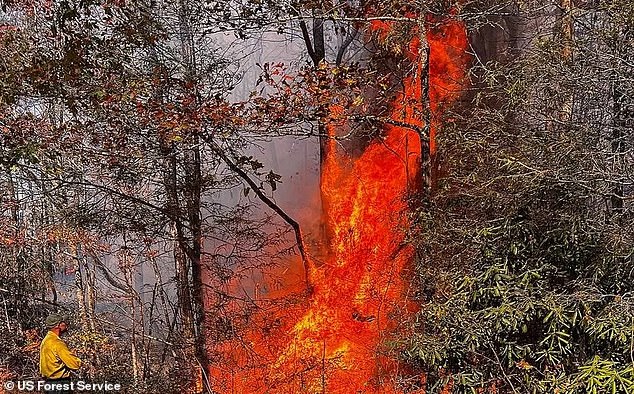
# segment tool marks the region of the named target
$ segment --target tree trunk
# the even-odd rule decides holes
[[[186,181],[186,189],[185,194],[191,246],[188,254],[191,265],[191,290],[192,312],[194,328],[195,353],[201,368],[206,372],[208,365],[208,356],[206,347],[205,324],[205,302],[204,298],[202,261],[203,241],[201,211],[201,196],[202,190],[201,177],[201,158],[199,148],[199,140],[196,136],[191,144],[191,150],[186,153],[185,161]]]
[[[191,275],[188,288],[193,328],[194,352],[199,365],[203,373],[207,374],[208,358],[204,325],[205,308],[203,284],[203,272],[201,259],[203,246],[201,207],[202,184],[201,159],[198,136],[193,135],[188,141],[187,149],[184,154],[184,176],[185,180],[184,193],[184,202],[188,224],[188,239],[180,239],[179,244],[189,263],[191,270]],[[179,0],[179,29],[181,49],[185,67],[185,77],[189,91],[189,95],[193,98],[194,105],[193,110],[195,110],[200,101],[196,86],[197,62],[190,19],[191,13],[189,6],[185,0]],[[177,231],[179,237],[183,237],[184,231]],[[193,108],[184,108],[185,113]]]
[[[430,49],[427,37],[427,31],[424,20],[420,20],[418,28],[419,28],[420,46],[419,53],[420,53],[418,69],[421,86],[420,99],[421,103],[422,123],[421,127],[418,133],[419,135],[421,150],[420,177],[417,183],[422,189],[423,198],[425,201],[430,198],[433,184],[433,175],[435,172],[432,168],[435,161],[431,151],[431,139],[435,137],[432,132],[432,117],[430,101],[429,69],[430,59]]]
[[[619,77],[615,75],[615,81],[612,87],[613,111],[613,125],[611,138],[612,162],[612,170],[615,174],[616,181],[612,189],[612,193],[610,197],[611,207],[613,212],[619,214],[624,212],[625,205],[624,204],[625,194],[624,185],[627,180],[623,177],[626,173],[626,157],[628,149],[627,143],[627,139],[632,133],[632,128],[634,121],[634,101]],[[634,71],[630,65],[634,59],[629,48],[632,48],[626,43],[630,42],[634,35],[632,31],[626,28],[622,33],[622,41],[617,51],[617,58],[621,59],[617,63],[616,69]]]
[[[560,6],[563,12],[561,24],[562,44],[562,58],[565,64],[570,64],[573,60],[574,27],[573,10],[574,5],[572,0],[561,0]],[[573,94],[566,94],[563,98],[563,102],[560,109],[559,120],[563,122],[569,122],[572,120],[573,106]]]
[[[634,105],[630,97],[624,93],[618,82],[614,88],[613,97],[614,102],[613,106],[614,122],[611,139],[611,146],[613,158],[613,171],[619,174],[624,174],[621,170],[624,164],[626,152],[626,144],[625,137],[628,133],[628,123],[634,119]],[[620,213],[624,210],[624,185],[625,179],[621,176],[617,176],[617,182],[615,182],[610,199],[613,212]]]

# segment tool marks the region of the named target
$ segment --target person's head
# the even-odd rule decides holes
[[[45,323],[48,330],[52,331],[59,335],[67,331],[68,327],[68,318],[64,315],[58,313],[54,313],[49,315],[46,319]]]

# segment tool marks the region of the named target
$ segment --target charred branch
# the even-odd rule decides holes
[[[235,173],[244,181],[249,185],[261,201],[271,209],[293,229],[296,241],[303,265],[304,269],[304,279],[309,290],[311,288],[308,275],[309,271],[309,261],[304,243],[300,225],[265,194],[253,179],[235,163],[230,158],[218,144],[209,137],[202,137],[209,145],[214,153],[218,155],[227,165]]]
[[[353,27],[352,31],[348,33],[338,50],[337,53],[335,62],[336,66],[340,66],[342,62],[345,52],[349,46],[353,41],[356,37],[358,33],[358,29],[357,29]]]

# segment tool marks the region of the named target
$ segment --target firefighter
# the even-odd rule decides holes
[[[45,323],[48,331],[40,346],[40,372],[45,381],[44,386],[44,394],[72,394],[71,372],[79,369],[81,365],[81,360],[72,353],[64,342],[59,338],[68,330],[67,317],[57,313],[47,316]]]

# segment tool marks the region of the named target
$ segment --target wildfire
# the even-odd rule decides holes
[[[221,393],[401,393],[397,386],[398,364],[384,351],[383,344],[397,328],[404,314],[409,313],[405,293],[407,284],[402,275],[412,256],[412,249],[404,243],[404,234],[408,226],[406,197],[417,177],[421,166],[421,141],[418,131],[423,125],[424,100],[429,100],[428,104],[431,114],[429,153],[433,156],[436,149],[434,137],[439,125],[443,106],[455,100],[465,73],[467,37],[463,24],[450,18],[431,27],[425,36],[430,48],[429,69],[429,97],[422,97],[421,74],[424,70],[420,58],[420,39],[416,34],[403,53],[413,62],[415,72],[403,81],[403,88],[392,104],[392,124],[386,124],[381,137],[370,143],[360,156],[352,158],[341,152],[334,137],[344,122],[343,108],[332,106],[327,130],[331,138],[322,166],[321,193],[324,209],[323,216],[328,236],[326,257],[310,266],[308,275],[312,288],[311,296],[304,304],[294,303],[277,312],[255,317],[252,325],[263,329],[248,329],[244,336],[248,342],[228,341],[222,350],[233,362],[234,367],[218,368],[211,373],[218,382],[216,390]],[[375,30],[391,29],[391,24],[382,22],[372,25]]]

